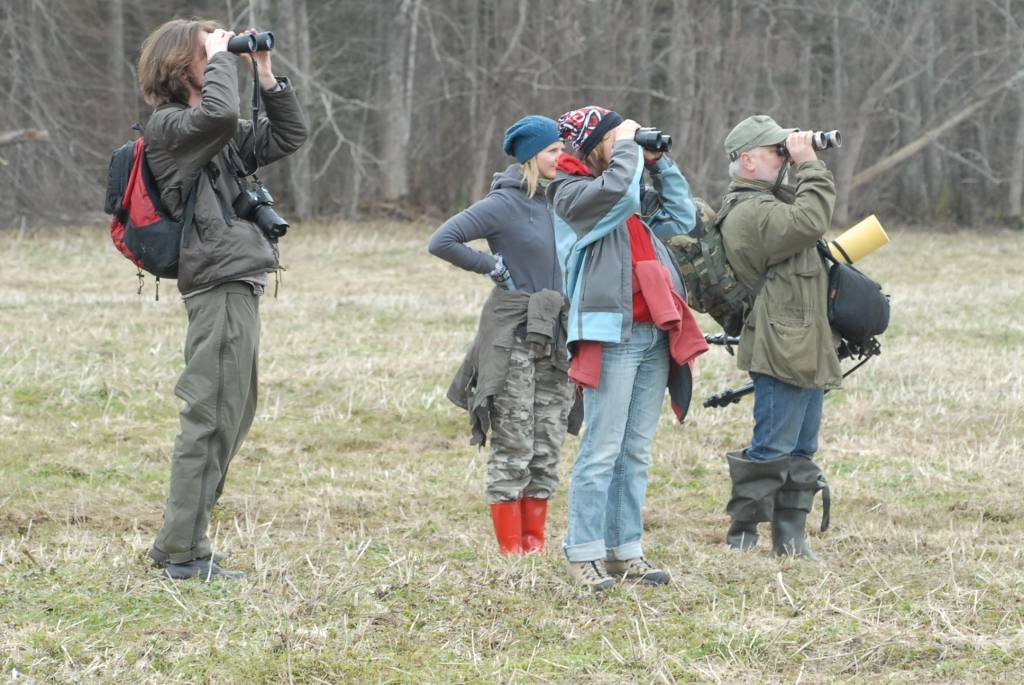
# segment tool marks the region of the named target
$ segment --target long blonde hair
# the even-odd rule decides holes
[[[523,176],[526,193],[529,198],[533,198],[537,191],[540,176],[539,165],[535,156],[518,166]]]

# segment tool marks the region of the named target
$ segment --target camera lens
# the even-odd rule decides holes
[[[288,222],[275,211],[271,206],[265,204],[258,207],[255,213],[254,222],[270,239],[276,239],[285,235],[289,226]]]

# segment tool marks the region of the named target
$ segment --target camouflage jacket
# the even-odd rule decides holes
[[[770,183],[733,177],[722,205],[735,200],[734,194],[757,194],[737,204],[726,217],[721,227],[727,258],[738,279],[749,288],[755,288],[763,276],[765,280],[742,329],[737,359],[739,369],[768,375],[784,382],[804,388],[838,388],[841,382],[841,372],[834,339],[827,317],[827,294],[828,272],[815,246],[830,226],[836,194],[834,179],[822,161],[800,163],[796,171],[798,181],[795,188],[783,188],[773,196]]]

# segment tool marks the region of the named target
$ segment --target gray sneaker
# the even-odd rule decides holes
[[[668,584],[671,578],[669,573],[656,567],[643,557],[640,557],[628,560],[605,560],[606,571],[613,576],[620,577],[624,580],[635,580],[646,584],[655,585]]]
[[[165,562],[159,565],[168,577],[175,580],[181,580],[195,578],[202,580],[210,580],[214,578],[234,580],[239,579],[244,579],[245,574],[241,572],[231,571],[222,568],[208,557],[179,564]]]
[[[607,590],[615,585],[615,580],[609,576],[605,568],[605,563],[602,559],[593,561],[573,562],[568,563],[569,574],[577,584],[597,592]]]

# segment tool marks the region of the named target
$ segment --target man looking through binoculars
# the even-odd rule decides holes
[[[725,139],[731,181],[723,201],[721,231],[728,261],[740,281],[756,295],[742,328],[737,356],[737,367],[750,373],[754,386],[754,430],[749,448],[727,454],[733,490],[727,508],[732,520],[726,540],[734,549],[749,550],[757,544],[757,522],[771,521],[774,554],[815,558],[805,539],[805,525],[816,491],[828,488],[822,471],[813,460],[818,444],[824,390],[840,387],[841,371],[826,308],[828,273],[815,245],[830,226],[836,193],[834,177],[815,153],[815,148],[838,146],[838,133],[822,134],[783,128],[767,115],[754,115],[739,123]],[[796,186],[782,184],[788,166],[795,172]]]
[[[260,325],[259,304],[269,273],[278,270],[277,239],[288,225],[271,209],[272,199],[252,173],[259,167],[280,159],[299,148],[308,134],[299,103],[287,80],[274,77],[266,33],[230,43],[234,35],[212,22],[172,20],[159,27],[144,41],[138,69],[140,87],[145,100],[155,108],[144,133],[146,157],[165,209],[171,217],[184,217],[177,281],[188,315],[184,370],[174,391],[184,403],[172,458],[171,478],[163,525],[148,555],[172,578],[241,576],[221,568],[213,556],[207,532],[211,511],[223,491],[228,465],[250,429],[257,403],[257,375]],[[238,70],[229,50],[251,53],[268,117],[250,121],[239,118]]]

